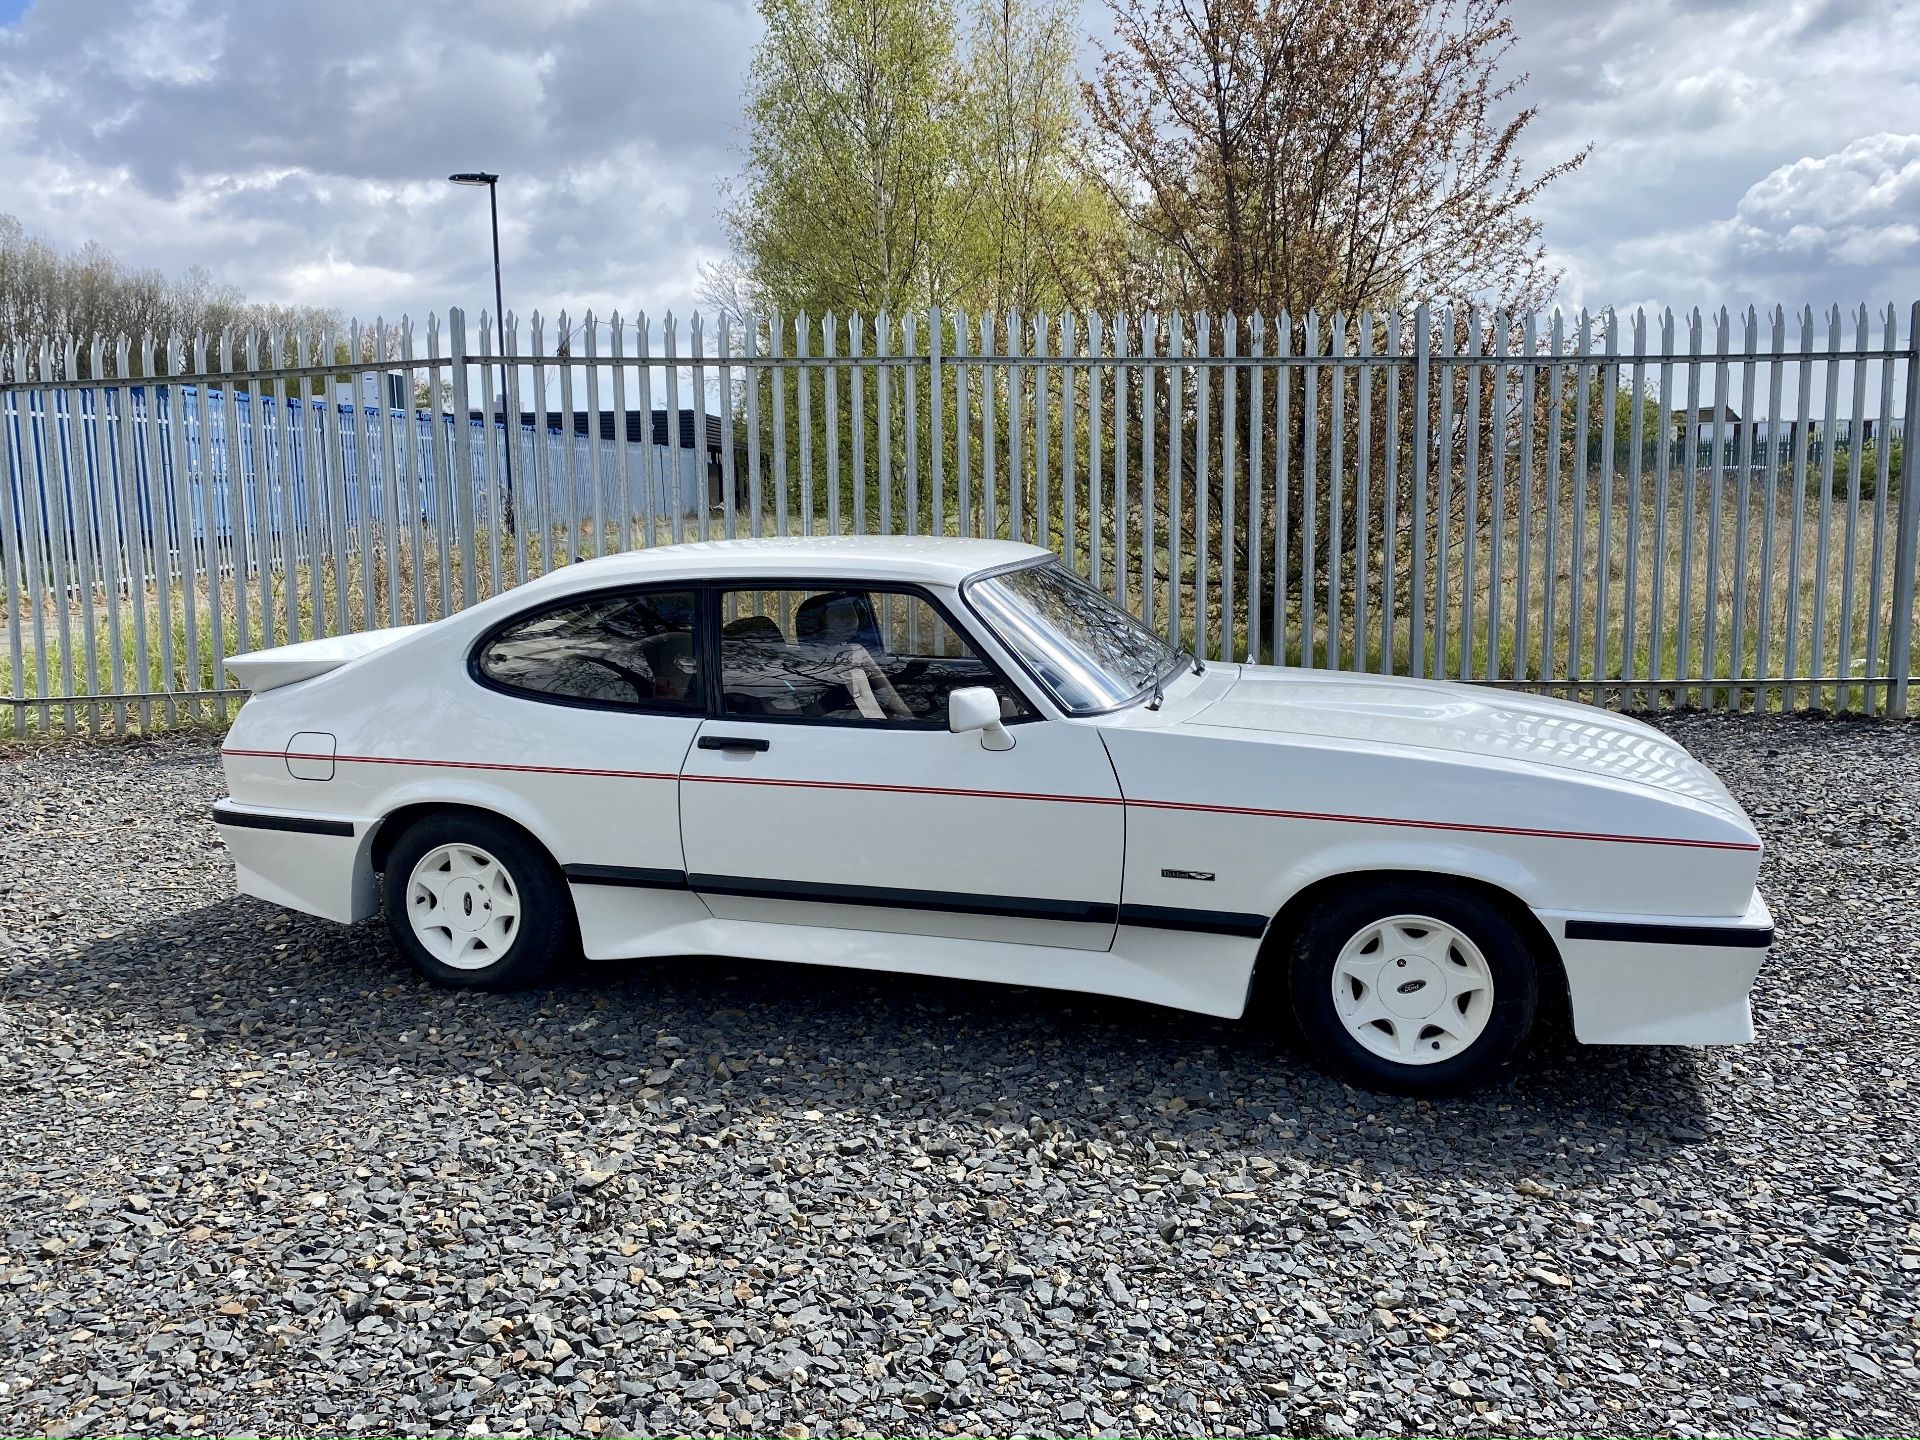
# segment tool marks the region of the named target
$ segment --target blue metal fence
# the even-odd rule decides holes
[[[396,410],[203,386],[136,385],[10,391],[0,394],[1,461],[14,523],[0,528],[0,553],[18,546],[36,527],[43,557],[63,548],[76,564],[86,547],[98,574],[108,561],[99,548],[108,542],[123,548],[119,574],[141,573],[138,552],[193,547],[232,549],[237,524],[250,536],[255,563],[303,562],[314,553],[314,537],[338,522],[352,554],[365,521],[433,526],[460,513],[491,514],[489,476],[502,476],[507,425],[443,412]],[[543,514],[595,509],[591,495],[566,493],[599,485],[599,513],[641,520],[695,512],[704,490],[704,456],[683,447],[617,440],[520,425],[515,499]],[[446,482],[467,452],[466,493],[456,497]],[[458,446],[455,431],[465,423],[470,444]],[[540,440],[546,453],[529,463]]]

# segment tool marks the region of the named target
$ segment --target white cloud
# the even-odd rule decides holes
[[[695,303],[700,263],[722,255],[719,183],[738,167],[739,85],[759,29],[749,0],[330,0],[322,7],[221,0],[140,0],[92,6],[43,0],[0,35],[0,206],[65,246],[95,238],[128,262],[176,271],[197,263],[259,299],[315,301],[361,316],[491,306],[492,284],[484,195],[444,184],[453,169],[499,170],[507,303],[516,310],[685,311]],[[1540,200],[1547,246],[1564,264],[1563,302],[1599,306],[1906,300],[1920,289],[1920,165],[1907,118],[1920,114],[1920,7],[1865,0],[1515,0],[1516,68],[1533,72],[1523,100],[1541,107],[1525,149],[1542,166],[1593,142],[1593,157]],[[1111,35],[1102,0],[1084,0],[1086,65]]]
[[[0,207],[64,246],[95,239],[128,263],[177,271],[197,263],[258,299],[330,304],[363,317],[493,305],[486,195],[446,184],[448,172],[479,167],[500,172],[502,258],[511,309],[689,307],[699,262],[719,254],[718,179],[732,168],[739,81],[758,28],[745,0],[569,0],[565,5],[463,0],[334,0],[320,8],[212,0],[147,0],[113,7],[40,4],[0,36]]]
[[[1656,302],[1681,306],[1909,299],[1920,290],[1920,256],[1904,238],[1896,203],[1873,200],[1876,184],[1905,193],[1907,224],[1920,210],[1900,180],[1902,135],[1889,134],[1889,121],[1920,115],[1920,7],[1880,5],[1870,0],[1639,0],[1632,4],[1568,4],[1563,0],[1515,0],[1516,69],[1532,72],[1524,100],[1541,108],[1527,140],[1528,153],[1544,163],[1592,142],[1595,151],[1582,169],[1550,189],[1539,205],[1548,245],[1567,265],[1566,298],[1595,306]]]
[[[1803,157],[1779,166],[1751,185],[1729,215],[1617,243],[1610,254],[1619,271],[1660,294],[1662,283],[1715,288],[1708,298],[1731,303],[1854,304],[1866,301],[1877,309],[1890,300],[1910,300],[1920,279],[1920,135],[1881,133],[1856,139],[1830,154]],[[1678,300],[1685,292],[1667,288],[1662,298]]]
[[[1749,189],[1734,216],[1745,249],[1763,252],[1772,244],[1796,256],[1830,256],[1843,265],[1858,267],[1889,265],[1904,257],[1914,259],[1915,216],[1920,214],[1920,136],[1883,133],[1858,139],[1834,154],[1803,158],[1775,170]]]
[[[318,259],[293,266],[286,273],[289,290],[287,299],[294,303],[327,306],[341,293],[386,294],[394,303],[387,306],[374,306],[376,310],[404,310],[407,299],[418,289],[419,277],[410,270],[358,263],[329,252]]]
[[[135,14],[119,38],[120,42],[97,47],[97,59],[107,67],[138,85],[153,82],[176,85],[208,84],[217,78],[226,42],[226,15],[196,17],[185,0],[160,0],[149,9]]]

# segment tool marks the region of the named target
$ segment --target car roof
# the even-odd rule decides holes
[[[821,579],[928,583],[950,587],[983,570],[1045,558],[1051,552],[1033,545],[1008,541],[935,536],[840,536],[768,537],[692,542],[627,551],[565,566],[532,583],[543,589],[567,589],[690,579],[713,580]]]

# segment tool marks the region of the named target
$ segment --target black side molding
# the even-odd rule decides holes
[[[1773,927],[1741,927],[1695,926],[1631,922],[1568,920],[1565,929],[1566,938],[1572,940],[1593,940],[1629,943],[1747,948],[1766,948],[1773,944],[1776,935]]]
[[[570,883],[636,888],[689,890],[700,894],[809,903],[824,903],[1086,924],[1114,924],[1257,939],[1265,933],[1267,917],[1254,914],[1066,900],[689,873],[677,870],[573,863],[562,868]]]
[[[687,874],[680,870],[589,864],[570,864],[562,867],[565,878],[572,883],[634,888],[666,889],[683,890],[687,888]]]
[[[355,831],[351,822],[300,816],[244,811],[221,805],[214,805],[212,815],[215,823],[232,827],[343,837],[352,837]]]
[[[987,895],[830,883],[774,880],[695,873],[687,876],[689,886],[697,893],[754,898],[920,910],[1081,923],[1113,924],[1118,908],[1110,903]]]
[[[1121,904],[1118,922],[1122,925],[1259,939],[1266,931],[1268,917],[1247,913],[1212,911],[1138,904]]]

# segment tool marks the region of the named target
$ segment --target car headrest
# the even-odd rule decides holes
[[[683,697],[691,686],[692,666],[680,663],[691,659],[693,652],[693,638],[690,632],[674,631],[646,637],[640,641],[640,649],[652,673],[656,697],[678,699]]]
[[[879,645],[879,636],[866,605],[860,597],[843,593],[815,595],[802,602],[795,613],[795,630],[797,639],[818,643],[846,644],[857,643],[876,649]]]
[[[643,638],[640,642],[642,652],[657,671],[662,665],[691,654],[693,647],[692,635],[685,631],[671,631]]]

